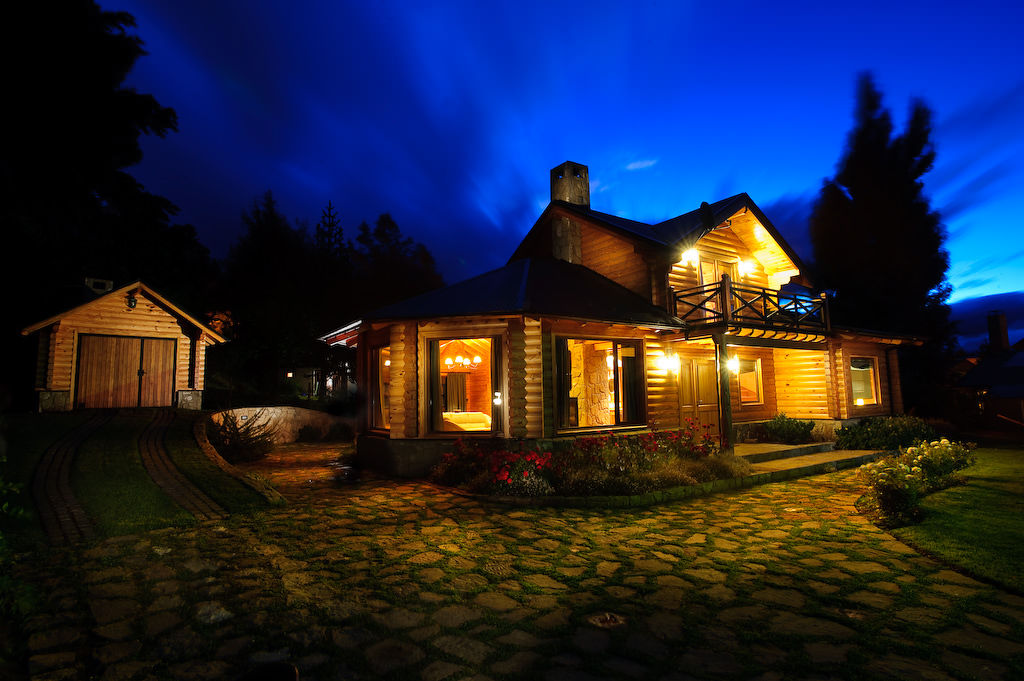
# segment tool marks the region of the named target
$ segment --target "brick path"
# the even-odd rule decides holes
[[[852,470],[639,510],[513,509],[464,498],[423,484],[373,480],[338,486],[310,450],[284,474],[269,470],[293,503],[253,515],[107,540],[88,547],[56,549],[21,567],[22,576],[42,584],[46,610],[28,621],[30,662],[34,679],[102,678],[111,681],[174,678],[227,679],[263,661],[288,660],[298,665],[303,680],[392,678],[431,681],[473,679],[657,679],[668,681],[695,679],[951,679],[1024,679],[1024,598],[949,570],[867,522],[852,508],[858,493]]]
[[[32,494],[43,527],[50,541],[57,544],[74,543],[95,536],[95,530],[75,496],[70,485],[70,472],[77,449],[90,435],[112,419],[113,412],[96,412],[86,421],[60,439],[45,451],[36,468],[32,484]]]
[[[225,517],[226,511],[185,477],[177,468],[171,460],[164,445],[163,440],[168,427],[176,416],[173,410],[162,409],[155,412],[153,420],[147,425],[140,438],[139,448],[143,464],[154,481],[177,504],[194,515],[199,520],[219,519]]]

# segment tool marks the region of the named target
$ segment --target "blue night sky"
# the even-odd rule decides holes
[[[926,177],[926,190],[947,226],[954,300],[1024,290],[1024,232],[1015,201],[1024,182],[1024,7],[1006,2],[939,3],[521,2],[505,4],[481,2],[210,2],[206,0],[102,0],[103,8],[133,13],[148,52],[129,77],[129,84],[177,110],[180,133],[143,141],[145,159],[133,172],[149,190],[173,200],[215,255],[222,256],[241,230],[240,213],[269,188],[288,217],[313,225],[330,199],[352,237],[358,224],[389,211],[405,233],[429,246],[449,283],[503,264],[549,200],[548,169],[568,159],[589,165],[593,208],[640,221],[660,221],[741,191],[747,191],[806,259],[811,257],[805,221],[823,178],[832,174],[852,123],[856,74],[871,70],[900,131],[912,98],[922,98],[935,114],[936,166]]]

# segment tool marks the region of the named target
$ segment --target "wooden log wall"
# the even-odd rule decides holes
[[[753,270],[745,276],[736,278],[735,284],[757,288],[770,288],[768,274],[730,227],[714,230],[699,240],[696,245],[702,259],[714,260],[733,263],[741,259],[748,261],[753,265]],[[698,269],[695,265],[675,262],[669,273],[669,285],[674,287],[676,291],[700,285]]]
[[[526,384],[527,386],[526,333],[522,319],[509,320],[507,333],[508,341],[507,363],[508,369],[508,396],[507,394],[509,431],[510,436],[516,438],[526,437],[528,426]]]
[[[652,297],[651,283],[649,267],[642,257],[636,252],[632,242],[597,227],[583,223],[581,235],[582,239],[582,264],[590,269],[644,297],[649,301]]]
[[[653,423],[659,430],[679,427],[678,376],[672,371],[659,366],[671,350],[668,343],[658,336],[650,335],[645,342],[646,371],[647,413],[648,424]]]
[[[191,340],[183,331],[177,318],[140,292],[135,309],[128,309],[123,297],[109,297],[97,299],[93,304],[65,316],[51,333],[48,365],[45,386],[47,390],[74,390],[75,360],[78,338],[81,334],[111,335],[173,339],[177,340],[177,349],[174,389],[186,389],[188,385],[190,348]],[[42,335],[48,330],[41,330]]]
[[[785,349],[777,348],[773,350],[777,401],[777,411],[796,419],[828,419],[833,413],[830,408],[827,351]]]
[[[777,413],[776,374],[772,350],[768,348],[746,347],[729,347],[727,353],[729,357],[735,356],[743,360],[761,360],[761,382],[762,400],[760,404],[741,404],[739,381],[738,375],[730,371],[730,398],[734,422],[760,421],[772,418]]]
[[[390,327],[390,373],[389,396],[391,424],[390,438],[416,437],[418,425],[417,414],[417,329],[415,323],[396,323]],[[367,354],[367,364],[373,360],[372,355]],[[373,373],[367,370],[367,377]]]
[[[526,421],[526,437],[533,438],[543,437],[543,411],[544,407],[543,376],[544,369],[543,362],[541,323],[539,319],[528,319],[524,319],[525,399]]]

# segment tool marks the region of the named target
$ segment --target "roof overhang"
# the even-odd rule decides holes
[[[321,341],[333,346],[357,347],[358,334],[364,321],[360,319],[349,323],[318,338]]]

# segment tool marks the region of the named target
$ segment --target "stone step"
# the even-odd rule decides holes
[[[752,471],[754,475],[769,474],[771,480],[789,479],[819,474],[859,466],[884,456],[884,452],[872,450],[834,450],[752,463]]]
[[[797,457],[822,452],[828,452],[834,449],[834,442],[822,442],[797,445],[790,445],[762,443],[747,445],[737,445],[736,454],[753,464],[761,462]]]

